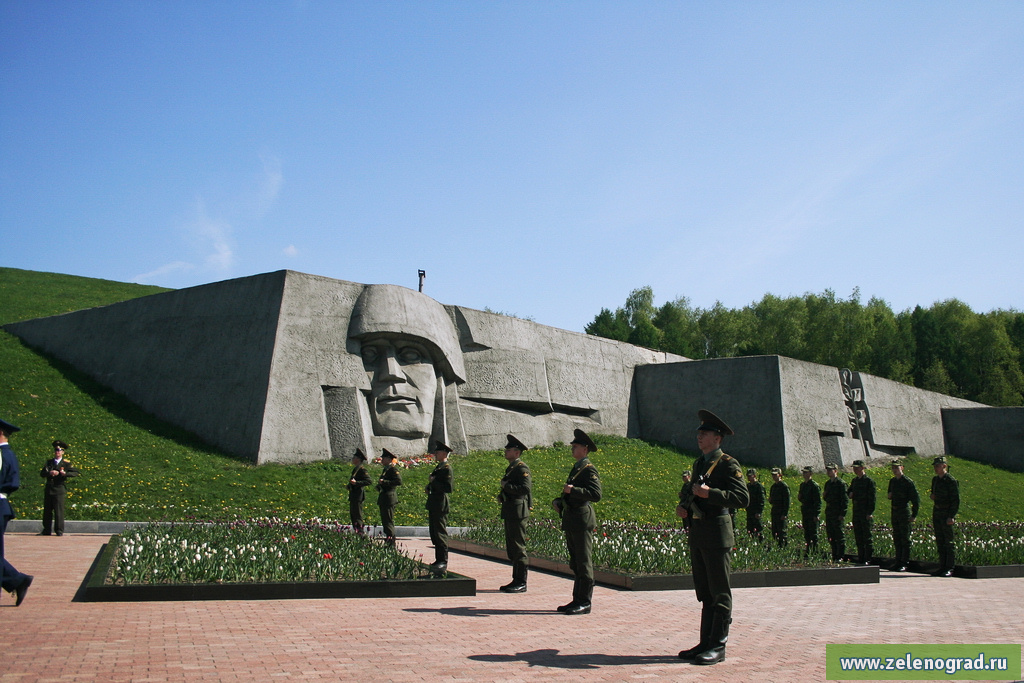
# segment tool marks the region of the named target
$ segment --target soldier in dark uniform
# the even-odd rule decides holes
[[[893,476],[889,481],[887,496],[891,502],[892,535],[895,551],[895,558],[891,570],[901,572],[907,571],[910,559],[911,539],[911,526],[918,516],[920,501],[919,495],[913,480],[903,474],[903,464],[898,460],[893,460],[891,464]]]
[[[855,475],[848,488],[848,496],[852,501],[852,515],[853,527],[857,549],[857,564],[864,565],[870,564],[873,556],[873,543],[872,536],[873,514],[876,502],[876,489],[875,482],[865,474],[865,463],[861,460],[855,460],[853,466]]]
[[[20,572],[7,561],[4,554],[4,534],[9,520],[15,518],[15,513],[7,497],[20,487],[20,473],[18,460],[8,441],[9,437],[21,429],[1,419],[0,420],[0,583],[3,589],[15,595],[16,599],[15,606],[21,606],[34,577]]]
[[[376,486],[379,493],[377,501],[381,516],[381,521],[386,541],[389,545],[394,546],[396,542],[395,537],[394,512],[398,502],[396,488],[402,484],[401,476],[394,464],[396,457],[386,449],[383,449],[382,456],[383,470]]]
[[[830,544],[832,561],[840,562],[845,554],[845,518],[848,506],[847,489],[845,482],[838,475],[838,466],[834,463],[828,463],[826,467],[827,480],[824,486],[823,497],[825,504],[825,523],[826,533]]]
[[[958,481],[948,473],[948,464],[944,456],[938,456],[933,461],[934,475],[932,481],[930,497],[934,503],[932,519],[939,559],[940,569],[933,575],[947,577],[952,576],[955,564],[954,528],[955,516],[958,512],[960,501]]]
[[[699,410],[698,415],[701,422],[698,428],[698,446],[703,455],[693,463],[694,482],[691,487],[692,496],[682,501],[676,512],[679,517],[692,519],[688,539],[696,597],[702,605],[699,643],[690,649],[679,652],[679,658],[696,664],[709,665],[723,661],[731,622],[732,600],[730,581],[730,555],[735,539],[729,508],[745,508],[749,502],[749,495],[740,464],[721,450],[722,438],[735,432],[711,411]]]
[[[51,535],[51,529],[56,536],[63,536],[65,523],[66,479],[79,476],[79,472],[64,456],[69,446],[64,442],[57,440],[52,443],[54,450],[54,457],[46,462],[40,472],[40,476],[45,479],[44,492],[43,529],[40,535]]]
[[[782,479],[782,470],[776,466],[770,471],[774,482],[770,488],[768,500],[771,511],[771,529],[773,537],[780,547],[785,547],[787,543],[787,535],[788,515],[790,504],[790,490],[788,486]]]
[[[356,449],[352,459],[353,470],[347,485],[351,523],[354,531],[360,535],[364,535],[364,528],[363,503],[365,499],[365,487],[372,484],[372,480],[365,467],[367,458],[360,449]]]
[[[746,528],[748,533],[759,541],[763,541],[763,527],[762,516],[765,505],[766,492],[764,487],[756,478],[756,470],[752,468],[746,471],[748,495],[750,501],[746,510]]]
[[[575,575],[572,599],[569,603],[558,607],[558,611],[568,615],[587,614],[591,612],[592,597],[594,582],[593,565],[591,555],[596,518],[592,503],[600,500],[603,495],[598,471],[589,461],[589,453],[596,452],[597,448],[591,438],[580,429],[574,429],[574,439],[570,442],[572,456],[576,461],[571,469],[561,495],[551,503],[561,518],[561,528],[565,534],[570,567]]]
[[[440,441],[436,441],[433,456],[437,464],[429,476],[425,491],[427,495],[426,506],[428,513],[428,529],[435,552],[435,561],[430,566],[431,570],[439,573],[446,570],[448,558],[448,543],[447,520],[449,512],[449,495],[452,491],[453,471],[447,459],[452,449]]]
[[[509,464],[500,483],[501,489],[497,499],[501,505],[500,515],[504,523],[506,551],[508,558],[512,565],[512,582],[500,587],[501,592],[512,593],[519,593],[527,591],[528,559],[525,542],[526,522],[532,508],[532,484],[530,468],[521,459],[522,453],[529,449],[514,436],[509,433],[504,451],[505,457]]]
[[[803,481],[800,485],[798,491],[798,500],[801,505],[801,514],[805,544],[804,556],[806,557],[817,551],[821,508],[821,495],[819,485],[812,479],[813,471],[812,466],[805,466],[802,470]]]

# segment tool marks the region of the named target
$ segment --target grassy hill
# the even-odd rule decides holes
[[[21,518],[41,517],[43,479],[36,474],[52,452],[50,442],[58,438],[71,444],[68,457],[83,473],[68,488],[68,518],[126,520],[212,518],[236,515],[295,515],[348,520],[344,486],[351,468],[346,462],[254,466],[208,447],[188,433],[156,419],[62,362],[36,353],[7,332],[0,332],[0,416],[24,429],[11,440],[22,466],[22,489],[12,497]],[[642,441],[611,436],[597,437],[601,449],[592,459],[601,474],[606,497],[597,506],[599,518],[675,525],[674,507],[682,470],[690,467],[693,455]],[[162,288],[0,267],[1,324],[117,302],[166,290]],[[1024,476],[953,457],[950,471],[962,482],[963,520],[1016,520],[1024,490]],[[495,494],[506,463],[498,450],[457,456],[452,460],[456,476],[450,523],[457,525],[498,514]],[[529,450],[527,458],[535,478],[535,517],[554,517],[548,502],[558,494],[572,461],[566,446]],[[400,524],[426,524],[423,490],[431,465],[423,464],[404,471],[396,522]],[[916,481],[923,497],[922,518],[930,513],[927,491],[932,473],[929,459],[909,459],[906,473]],[[888,467],[871,473],[880,488],[877,522],[888,522],[888,506],[884,499]],[[366,506],[370,522],[378,519],[372,495]],[[786,475],[794,493],[800,479],[794,470]],[[771,479],[761,471],[762,483]]]

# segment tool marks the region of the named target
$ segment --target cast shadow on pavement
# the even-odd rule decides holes
[[[538,666],[567,669],[596,669],[606,666],[638,666],[664,664],[685,664],[677,656],[669,655],[610,655],[597,653],[562,655],[555,649],[542,649],[529,652],[518,653],[510,655],[493,654],[481,655],[472,655],[467,658],[475,661],[499,663],[506,663],[520,661],[527,663],[530,667]]]
[[[454,607],[450,608],[408,608],[402,611],[421,613],[437,613],[451,616],[480,617],[516,615],[562,615],[555,610],[526,610],[504,609],[481,609],[473,607]]]

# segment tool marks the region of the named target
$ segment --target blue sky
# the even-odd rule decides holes
[[[652,285],[658,304],[684,295],[696,306],[744,306],[769,292],[782,296],[824,291],[882,298],[897,310],[956,297],[978,311],[1024,307],[1024,2],[401,2],[283,1],[65,2],[2,0],[0,6],[0,241],[1,265],[179,288],[286,268],[363,283],[417,284],[417,269],[427,270],[425,292],[443,303],[504,311],[579,331],[604,307],[616,308],[636,286]]]

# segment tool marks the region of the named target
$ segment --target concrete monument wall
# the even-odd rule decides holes
[[[881,378],[779,356],[756,356],[653,365],[637,368],[635,379],[635,398],[639,420],[639,437],[693,449],[695,440],[693,415],[702,407],[716,413],[738,433],[726,439],[726,450],[746,465],[812,467],[821,470],[828,461],[848,466],[856,459],[887,458],[912,452],[932,454],[945,452],[942,425],[942,408],[979,406],[979,404],[926,391]]]
[[[221,449],[259,462],[296,462],[350,457],[356,447],[375,455],[384,447],[402,456],[425,453],[433,439],[442,439],[458,451],[501,447],[509,431],[531,446],[568,440],[574,427],[597,432],[625,435],[629,428],[633,367],[685,358],[500,315],[441,304],[421,293],[394,285],[365,285],[288,271],[281,271],[144,297],[108,306],[8,325],[7,329],[29,344],[65,361],[121,393],[151,413],[188,430]]]
[[[399,455],[423,454],[437,438],[459,451],[501,448],[510,432],[531,446],[568,441],[573,429],[638,437],[695,450],[696,412],[703,407],[716,413],[736,430],[726,449],[746,465],[823,467],[828,461],[848,466],[856,459],[948,452],[1020,468],[1021,409],[994,409],[873,376],[777,356],[761,356],[694,361],[624,343],[544,326],[525,320],[440,303],[419,292],[392,285],[365,285],[286,270],[149,296],[108,306],[4,326],[27,343],[73,365],[162,419],[186,429],[219,448],[254,461],[291,463],[350,457],[356,448],[377,456],[383,447]]]
[[[977,408],[949,408],[942,411],[948,451],[962,457],[987,463],[1016,472],[1024,472],[1024,407],[981,407]]]

